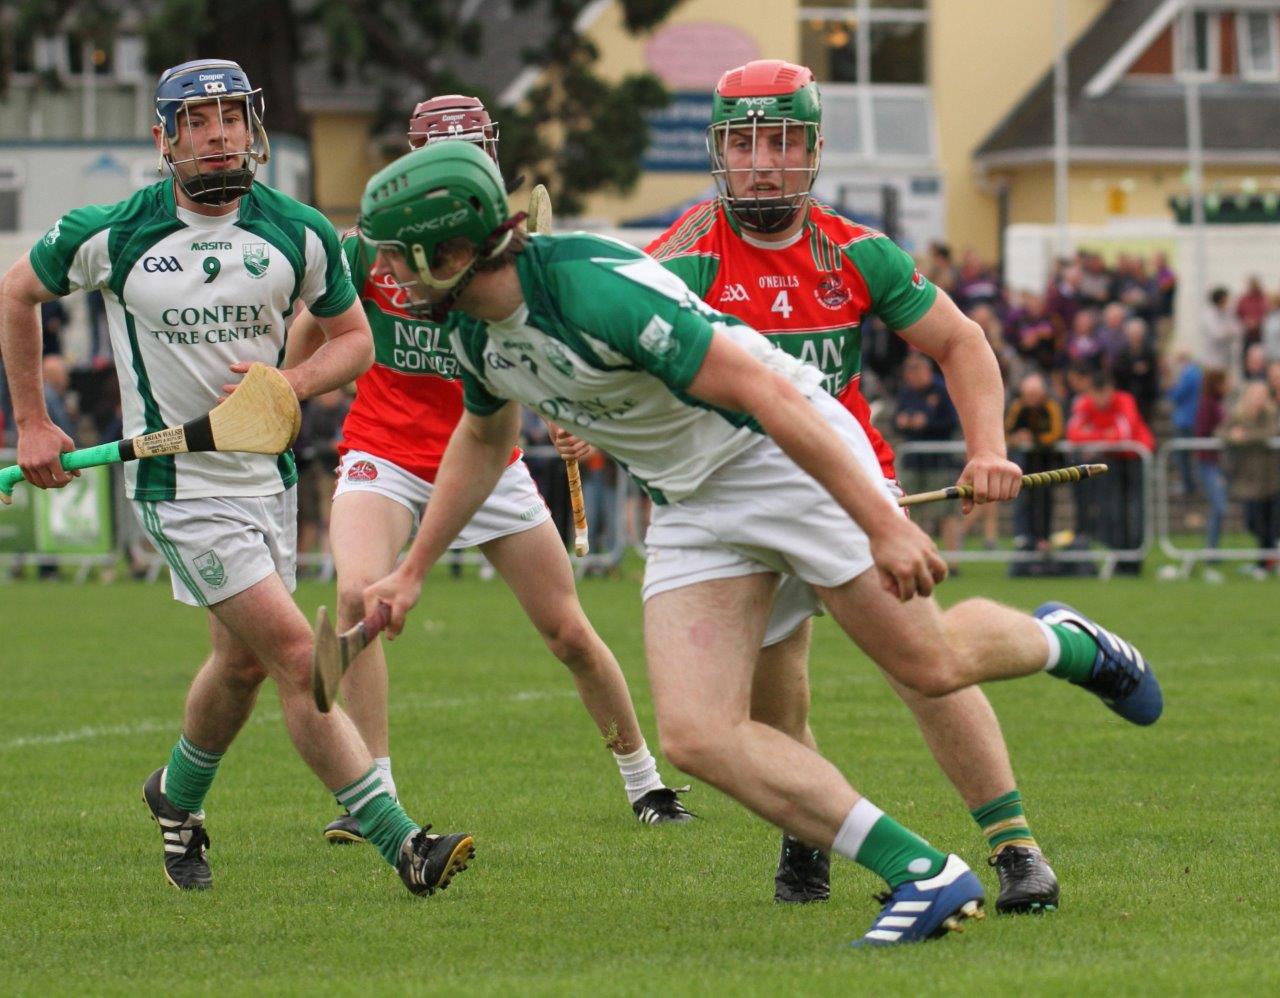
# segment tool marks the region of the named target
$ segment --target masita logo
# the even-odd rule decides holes
[[[204,252],[222,250],[231,250],[233,245],[229,242],[221,241],[207,241],[205,242],[192,242],[190,249],[193,251],[200,251]]]
[[[179,272],[184,270],[175,256],[146,256],[142,262],[142,269],[149,273],[166,273]]]

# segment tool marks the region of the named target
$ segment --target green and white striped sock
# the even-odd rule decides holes
[[[173,748],[163,779],[163,792],[165,797],[176,806],[189,812],[201,811],[204,799],[213,781],[223,754],[195,746],[183,733]]]
[[[386,861],[394,867],[397,862],[400,848],[406,837],[420,829],[388,791],[376,765],[358,779],[334,792],[338,803],[349,811],[359,822],[361,835],[376,846]]]

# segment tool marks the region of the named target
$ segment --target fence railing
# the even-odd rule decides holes
[[[951,563],[992,562],[1009,563],[1011,574],[1096,573],[1101,578],[1136,569],[1155,549],[1172,562],[1175,577],[1188,577],[1198,565],[1280,559],[1278,548],[1197,543],[1211,516],[1221,514],[1220,536],[1237,541],[1247,524],[1235,502],[1211,506],[1187,469],[1199,454],[1222,452],[1222,443],[1214,438],[1179,438],[1164,442],[1154,455],[1131,443],[1065,444],[1052,449],[1053,466],[1103,460],[1112,467],[1109,475],[1072,484],[1025,491],[1017,502],[996,504],[966,519],[968,530],[988,527],[981,517],[994,517],[995,543],[987,547],[964,541],[963,532],[949,534],[944,521],[959,514],[956,502],[916,507],[912,516],[937,533],[944,554]],[[74,569],[76,581],[84,581],[95,568],[108,580],[124,555],[135,575],[154,582],[162,574],[166,562],[149,548],[124,498],[119,467],[99,469],[64,494],[38,492],[24,483],[15,489],[13,506],[0,507],[0,569],[0,582],[26,563]],[[587,475],[584,485],[588,499],[592,547],[587,557],[571,559],[578,574],[615,568],[644,535],[643,498],[628,477],[615,467],[606,475]],[[903,443],[898,449],[899,476],[906,492],[924,491],[954,481],[964,462],[964,444],[957,442]],[[326,552],[300,552],[299,568],[322,580],[333,579],[333,560]],[[544,461],[548,477],[564,473],[553,447],[526,448],[532,467]],[[478,551],[448,556],[464,564],[482,564]],[[13,462],[14,452],[0,450],[0,465]],[[1279,437],[1270,440],[1270,448],[1280,451]],[[1280,519],[1279,496],[1274,515]]]

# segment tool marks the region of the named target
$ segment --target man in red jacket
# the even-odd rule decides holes
[[[1073,443],[1132,442],[1148,452],[1154,450],[1154,436],[1140,414],[1135,398],[1130,393],[1116,389],[1109,373],[1098,372],[1093,375],[1088,389],[1075,399],[1066,431],[1066,439]],[[1119,450],[1106,455],[1112,468],[1109,475],[1092,483],[1098,510],[1096,519],[1103,542],[1116,550],[1133,551],[1142,545],[1144,510],[1142,487],[1142,461],[1130,450]],[[1119,562],[1116,570],[1131,574],[1141,573],[1141,559],[1135,556]]]

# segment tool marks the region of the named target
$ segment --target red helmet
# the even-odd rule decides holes
[[[418,104],[412,113],[409,124],[408,139],[412,150],[433,142],[450,139],[468,141],[479,145],[497,163],[498,124],[492,121],[482,102],[476,98],[457,94],[434,97]]]

